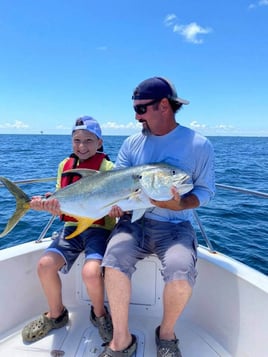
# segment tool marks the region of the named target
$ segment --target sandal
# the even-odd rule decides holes
[[[35,320],[31,322],[23,328],[22,332],[22,336],[23,342],[34,342],[41,339],[46,336],[49,332],[50,330],[55,329],[61,328],[67,324],[69,319],[68,315],[68,311],[65,307],[61,315],[57,318],[49,318],[47,317],[47,313],[45,313],[40,316]]]
[[[160,326],[158,326],[155,331],[155,340],[157,348],[157,357],[182,357],[181,352],[178,345],[179,341],[176,337],[176,335],[174,340],[168,340],[160,339]]]
[[[105,307],[106,314],[105,315],[100,317],[96,317],[93,306],[91,306],[90,316],[90,320],[94,326],[98,328],[100,336],[104,342],[105,343],[109,343],[112,339],[113,333],[113,329],[112,320],[109,312],[106,306]]]
[[[135,335],[132,335],[132,341],[130,345],[125,349],[121,351],[114,351],[108,346],[106,346],[104,350],[98,357],[132,357],[135,352],[137,348],[137,341]]]

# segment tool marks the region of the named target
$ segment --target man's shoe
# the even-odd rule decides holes
[[[157,357],[182,357],[178,344],[179,340],[175,337],[175,339],[171,340],[164,340],[159,338],[160,326],[158,326],[155,331],[155,340],[157,348]]]
[[[113,336],[113,329],[112,320],[109,312],[108,311],[107,307],[105,306],[106,313],[105,315],[100,317],[96,317],[93,306],[91,306],[90,316],[90,320],[94,326],[98,328],[100,336],[105,343],[107,343],[111,341]]]
[[[137,347],[137,343],[136,336],[134,335],[132,335],[132,340],[130,345],[125,349],[121,351],[114,351],[107,345],[104,350],[98,357],[133,357],[133,356],[136,351]]]

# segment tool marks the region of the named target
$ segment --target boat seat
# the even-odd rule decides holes
[[[132,277],[132,291],[131,304],[136,305],[153,306],[157,304],[159,300],[159,293],[162,297],[163,282],[162,277],[160,272],[161,264],[158,258],[154,255],[150,255],[150,256],[142,260],[137,263],[137,268]],[[80,300],[85,302],[89,302],[89,300],[85,285],[83,282],[81,274],[81,268],[83,265],[84,260],[84,256],[82,253],[77,260],[76,265],[76,279],[77,295]]]

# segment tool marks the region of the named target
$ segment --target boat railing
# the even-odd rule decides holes
[[[254,195],[259,197],[268,198],[268,193],[260,192],[261,191],[256,191],[248,189],[223,184],[216,184],[216,187],[219,188],[229,190],[235,191],[248,194]]]
[[[38,238],[35,242],[35,243],[39,243],[42,242],[42,241],[45,237],[49,229],[52,225],[54,221],[57,216],[54,215],[52,216],[51,217],[41,233],[40,234]]]
[[[243,188],[239,187],[222,184],[216,184],[216,188],[224,189],[225,190],[229,190],[242,193],[256,196],[264,198],[268,198],[268,193]],[[205,242],[211,253],[216,253],[216,250],[214,249],[212,244],[210,240],[207,235],[203,225],[196,210],[193,210],[195,220],[199,228],[202,237]]]

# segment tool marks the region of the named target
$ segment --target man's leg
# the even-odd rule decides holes
[[[111,312],[114,331],[112,340],[100,356],[104,357],[112,355],[112,351],[120,351],[127,357],[133,356],[136,349],[136,337],[131,335],[128,325],[129,313],[129,307],[131,295],[131,277],[134,271],[137,260],[143,259],[144,255],[141,251],[138,241],[142,240],[142,225],[137,221],[131,224],[131,217],[128,213],[121,217],[113,231],[108,244],[102,265],[105,269],[104,278],[105,276],[105,285],[108,297]]]
[[[191,296],[192,292],[192,288],[187,281],[179,280],[175,280],[165,284],[163,295],[163,316],[160,327],[160,331],[159,335],[160,339],[171,340],[175,338],[174,332],[174,328],[177,320],[180,316],[182,312],[187,304]]]
[[[111,349],[115,351],[119,351],[123,350],[128,347],[131,343],[132,337],[129,331],[128,324],[129,307],[131,292],[131,283],[129,279],[125,274],[121,272],[116,269],[105,267],[105,285],[107,292],[113,323],[113,338],[109,345]]]

